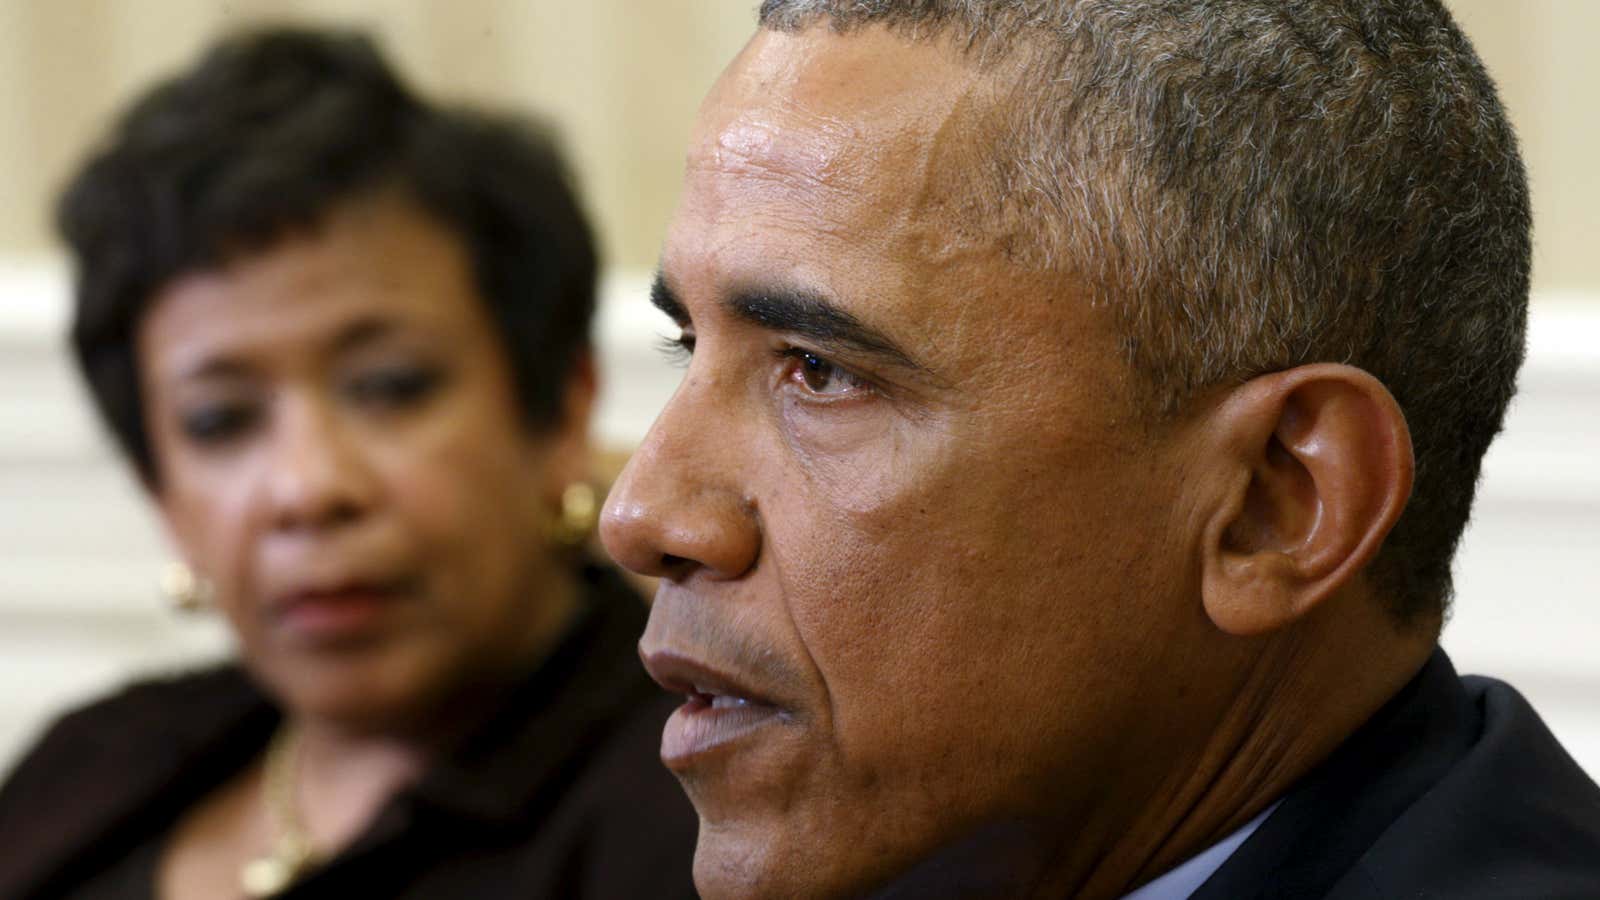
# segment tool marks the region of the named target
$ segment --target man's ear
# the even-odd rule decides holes
[[[1370,562],[1402,512],[1411,492],[1414,464],[1408,425],[1395,399],[1379,381],[1361,369],[1339,364],[1313,364],[1258,377],[1234,390],[1219,407],[1207,427],[1216,439],[1224,489],[1204,534],[1202,588],[1206,614],[1223,632],[1243,636],[1267,634],[1297,621],[1349,583]]]

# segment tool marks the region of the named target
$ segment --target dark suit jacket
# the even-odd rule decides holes
[[[1439,898],[1445,900],[1600,899],[1600,790],[1562,748],[1524,698],[1506,684],[1486,678],[1459,678],[1445,654],[1438,650],[1420,674],[1326,762],[1300,783],[1240,849],[1193,895],[1192,900]]]
[[[674,703],[645,677],[634,650],[645,621],[644,606],[612,573],[591,569],[585,612],[552,656],[507,698],[488,725],[386,806],[356,843],[281,897],[285,900],[316,898],[577,898],[692,897],[691,863],[697,825],[691,806],[657,757],[662,724]],[[179,815],[257,756],[277,726],[279,714],[236,667],[136,687],[60,720],[0,789],[0,898],[146,897],[163,838]]]

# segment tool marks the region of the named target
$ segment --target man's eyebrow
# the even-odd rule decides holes
[[[820,294],[795,288],[769,288],[735,291],[723,304],[732,316],[764,329],[795,334],[817,342],[825,348],[835,347],[878,358],[882,362],[924,375],[926,368],[915,361],[891,339],[867,325]],[[662,273],[657,272],[651,285],[650,298],[653,305],[681,326],[687,326],[691,320],[687,310]]]
[[[825,347],[836,347],[876,358],[883,362],[915,372],[925,372],[924,367],[915,361],[890,338],[869,326],[822,295],[801,289],[776,288],[738,291],[726,299],[725,306],[731,315],[764,329],[798,335],[817,342]]]
[[[661,273],[657,272],[653,279],[650,291],[650,300],[653,305],[680,326],[686,326],[690,321],[686,309],[675,293],[670,287]]]

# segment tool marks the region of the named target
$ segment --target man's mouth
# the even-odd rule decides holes
[[[670,717],[663,731],[661,753],[662,761],[675,772],[686,768],[699,759],[719,750],[726,749],[765,726],[782,721],[786,716],[781,708],[740,683],[736,677],[723,674],[691,658],[669,652],[658,652],[644,655],[645,666],[655,680],[670,692],[682,694],[686,700]]]
[[[687,695],[687,705],[694,707],[695,712],[701,711],[706,708],[713,710],[729,710],[749,707],[754,702],[747,698],[738,696],[717,694],[709,689],[698,688]]]

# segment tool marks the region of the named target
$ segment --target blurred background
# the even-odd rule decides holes
[[[216,35],[255,24],[295,21],[363,28],[373,32],[413,84],[431,96],[526,111],[555,122],[578,173],[609,264],[599,322],[604,384],[597,432],[605,446],[625,450],[640,438],[679,375],[656,355],[654,337],[668,329],[644,296],[660,238],[675,200],[684,145],[699,98],[753,29],[755,0],[161,0],[0,0],[0,770],[55,712],[138,674],[169,670],[228,652],[218,624],[173,613],[157,588],[167,551],[156,521],[95,423],[63,349],[69,275],[48,225],[54,194],[117,109],[160,77],[186,64]],[[1504,676],[1526,693],[1591,774],[1600,774],[1600,384],[1600,105],[1599,2],[1585,0],[1446,0],[1495,76],[1519,133],[1533,182],[1536,220],[1535,288],[1529,359],[1506,432],[1489,455],[1474,521],[1457,562],[1458,600],[1444,640],[1460,669]]]

